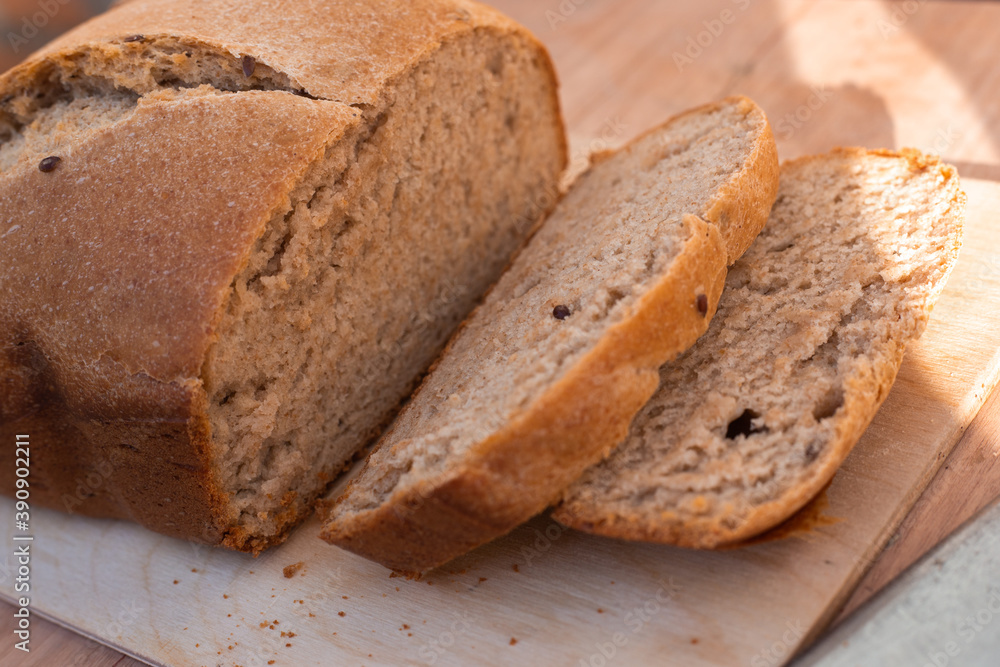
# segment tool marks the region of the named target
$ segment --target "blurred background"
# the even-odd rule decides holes
[[[111,0],[0,0],[0,33],[3,39],[3,44],[0,48],[0,71],[5,71],[45,44],[51,39],[93,15],[102,11],[111,4]]]
[[[1000,146],[1000,68],[995,67],[994,40],[1000,32],[1000,4],[992,2],[937,2],[930,0],[707,0],[695,2],[662,2],[646,0],[490,0],[491,4],[532,30],[550,48],[562,82],[562,97],[577,170],[583,167],[591,150],[618,146],[674,112],[735,92],[753,97],[770,116],[782,159],[826,151],[839,144],[894,148],[912,146],[956,162],[963,176],[999,177]],[[112,4],[112,0],[0,0],[0,71],[7,70],[54,37]]]

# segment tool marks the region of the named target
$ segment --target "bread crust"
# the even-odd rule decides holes
[[[418,575],[507,532],[556,501],[560,493],[589,466],[603,458],[626,435],[630,420],[658,387],[658,367],[690,346],[706,329],[717,306],[725,280],[728,258],[747,245],[763,226],[777,192],[778,164],[775,146],[769,125],[759,138],[744,169],[711,201],[707,221],[690,214],[684,219],[689,233],[685,246],[666,275],[633,306],[632,311],[556,383],[500,431],[472,446],[466,464],[438,483],[417,486],[397,494],[377,508],[327,520],[320,537],[402,573]],[[757,107],[745,98],[730,99],[681,114],[701,113],[730,102]],[[709,309],[705,315],[698,311],[697,298],[706,295]]]
[[[844,392],[844,416],[836,423],[836,436],[823,450],[823,458],[810,467],[810,475],[804,482],[777,499],[761,505],[741,519],[738,525],[726,525],[725,516],[678,521],[664,521],[654,524],[615,513],[605,512],[589,503],[564,502],[554,510],[553,517],[566,526],[586,532],[616,538],[660,543],[692,548],[711,549],[737,546],[788,519],[828,486],[836,472],[865,431],[889,393],[901,365],[907,341],[896,340],[886,355],[850,377]],[[926,324],[930,311],[944,287],[948,275],[954,266],[961,248],[966,196],[956,185],[947,214],[950,233],[943,259],[948,270],[930,292],[925,311],[918,313],[918,336]],[[958,184],[958,175],[953,167],[939,163],[938,159],[911,149],[897,150],[851,148],[835,148],[831,154],[855,157],[884,157],[905,159],[912,170],[937,168],[944,178]],[[827,159],[828,155],[814,155],[788,161],[782,166]]]
[[[243,55],[253,57],[256,63],[288,76],[291,87],[320,99],[351,105],[372,105],[378,100],[386,83],[438,49],[441,42],[478,28],[521,34],[547,55],[540,43],[523,28],[490,7],[466,0],[373,0],[363,3],[342,0],[302,3],[258,3],[233,0],[134,0],[117,6],[56,39],[0,78],[0,90],[7,91],[36,81],[38,72],[55,62],[86,50],[113,56],[126,37],[152,43],[161,38],[194,47],[203,45],[231,58],[235,66]],[[384,44],[384,48],[373,49],[372,44]]]
[[[132,519],[164,533],[213,543],[221,541],[227,517],[225,499],[211,477],[206,395],[199,374],[234,275],[241,269],[266,222],[286,205],[289,191],[330,142],[342,136],[356,112],[281,93],[253,92],[138,106],[132,118],[93,135],[64,158],[55,173],[42,173],[33,165],[19,165],[0,177],[0,213],[21,227],[0,241],[5,256],[19,259],[4,266],[6,292],[0,302],[1,433],[28,433],[37,444],[32,464],[33,498],[41,504],[86,514]],[[282,129],[289,116],[300,120],[296,133]],[[256,142],[232,142],[232,133],[255,137]],[[36,288],[15,293],[12,287],[29,284]],[[189,173],[199,174],[197,187],[189,183]],[[151,207],[143,198],[160,199]],[[52,218],[65,212],[65,223]]]
[[[0,273],[0,437],[29,433],[33,441],[32,497],[39,504],[89,515],[131,519],[162,534],[254,552],[284,539],[284,532],[266,541],[232,527],[233,512],[213,473],[203,365],[232,287],[269,220],[290,206],[289,196],[311,166],[361,122],[362,110],[388,94],[396,81],[450,40],[481,30],[518,37],[547,71],[564,166],[568,158],[552,64],[543,46],[529,32],[489,8],[463,0],[381,0],[363,5],[345,0],[316,3],[247,3],[234,0],[132,0],[64,35],[0,78],[0,110],[19,93],[44,85],[52,73],[88,54],[94,68],[112,67],[122,51],[146,42],[206,48],[237,69],[244,55],[288,80],[287,92],[253,91],[170,100],[142,98],[132,116],[89,134],[52,173],[42,173],[33,165],[18,165],[0,176],[0,214],[17,229],[0,231],[0,250],[10,259]],[[287,531],[310,509],[289,501],[287,514],[277,520]],[[148,74],[116,74],[138,93],[150,93]],[[13,492],[13,468],[3,468],[3,489]],[[139,238],[121,230],[138,225],[147,233]]]

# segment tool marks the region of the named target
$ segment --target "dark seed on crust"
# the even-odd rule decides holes
[[[244,55],[241,60],[241,64],[243,73],[248,78],[252,76],[255,70],[256,66],[256,60],[252,57],[248,55]]]
[[[822,448],[822,443],[819,441],[813,441],[806,449],[804,453],[805,460],[810,463],[816,460]]]
[[[567,306],[563,305],[557,305],[553,310],[553,315],[556,319],[561,320],[565,319],[571,315],[571,311]]]
[[[144,40],[144,35],[140,34],[135,34],[127,37],[123,40],[125,43],[140,42]]]
[[[57,165],[61,162],[61,158],[57,156],[50,156],[41,160],[38,167],[40,171],[46,173],[51,172],[56,169]]]
[[[708,300],[706,294],[701,294],[697,296],[696,302],[697,308],[699,312],[703,317],[707,316],[708,308]]]

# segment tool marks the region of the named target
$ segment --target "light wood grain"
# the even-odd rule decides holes
[[[769,113],[783,159],[829,150],[838,144],[896,148],[910,145],[964,164],[1000,164],[1000,106],[995,102],[1000,86],[1000,71],[993,65],[995,53],[983,30],[1000,22],[1000,5],[973,2],[917,3],[915,12],[910,3],[791,0],[713,0],[697,3],[663,3],[650,0],[585,0],[563,18],[558,1],[496,0],[493,4],[533,30],[550,48],[563,84],[562,100],[576,155],[584,154],[593,144],[621,144],[674,112],[731,93],[749,94]],[[730,13],[717,36],[710,34],[726,11]],[[696,55],[689,63],[674,60],[690,52]]]
[[[0,665],[9,666],[30,667],[139,667],[143,663],[124,656],[119,652],[104,646],[43,618],[37,617],[32,620],[31,652],[26,654],[15,648],[13,641],[6,641],[8,637],[13,637],[12,608],[4,603],[2,630],[5,640],[0,646]]]
[[[573,4],[575,11],[551,26],[549,12],[560,10],[558,1],[512,0],[493,3],[534,30],[550,46],[564,84],[563,99],[577,164],[591,150],[618,145],[677,110],[732,92],[750,93],[766,108],[775,124],[809,103],[815,86],[836,92],[797,126],[777,130],[782,157],[825,150],[835,144],[914,145],[939,152],[960,165],[962,174],[996,178],[1000,106],[995,103],[998,83],[990,40],[982,38],[984,27],[1000,23],[1000,7],[983,3],[920,3],[918,12],[903,16],[900,29],[881,32],[879,20],[898,23],[898,6],[880,2],[750,2],[658,3],[653,0],[590,0]],[[853,608],[1000,487],[1000,467],[984,456],[984,448],[996,447],[994,432],[1000,409],[995,398],[969,431],[881,559],[847,606]],[[679,572],[690,566],[686,555],[609,542],[583,540],[585,555],[574,555],[572,546],[582,538],[566,535],[541,553],[554,564],[573,557],[613,575],[621,567],[641,568],[652,574],[677,562]],[[886,540],[936,465],[932,462],[913,478],[917,480],[868,549],[852,557],[846,570],[838,559],[833,561],[843,578],[841,589],[828,600],[825,616],[832,616],[852,587],[851,582],[879,555],[878,542]],[[37,636],[56,661],[19,662],[0,644],[0,664],[74,664],[70,656],[79,657],[78,665],[106,659],[104,653],[86,640],[68,641],[66,631],[40,623]],[[623,624],[628,595],[610,593],[621,605],[602,607],[604,614],[577,617],[577,606],[558,612],[558,598],[540,596],[556,606],[545,622],[562,624],[580,622],[586,630],[582,648],[602,639],[604,631]],[[532,547],[535,528],[544,531],[551,523],[541,518],[498,545],[472,555],[472,562],[508,553],[510,563],[493,564],[497,580],[518,579],[505,568],[525,560],[515,547]],[[727,8],[736,16],[691,64],[678,69],[672,57]],[[525,658],[496,638],[486,646],[472,632],[461,635],[467,655],[500,663]],[[667,620],[691,629],[690,609],[686,617],[664,611],[635,637],[633,644],[649,644],[651,652],[673,650],[678,633],[665,633],[661,643],[647,639]],[[963,304],[971,308],[997,307],[991,300],[997,294],[991,256],[986,252],[965,287],[993,291]],[[760,632],[759,624],[733,629],[731,616],[722,613],[715,622],[714,633],[733,632],[736,641],[753,639],[762,650],[781,640]],[[711,556],[701,566],[720,573],[723,583],[712,588],[720,600],[733,601],[741,586],[740,578],[721,576],[729,566],[728,557]],[[910,375],[916,398],[907,407],[933,406],[943,395],[937,382],[923,383],[920,365]],[[365,647],[385,646],[385,637],[369,640],[362,631],[346,642],[341,634],[308,638],[321,643],[343,645],[367,661]],[[810,596],[831,579],[824,573],[819,584],[791,566],[782,579],[785,591],[793,581]],[[93,572],[55,565],[58,571],[67,570],[80,581],[67,583],[67,601],[94,602],[90,597],[69,594],[73,584],[91,592]],[[528,568],[532,582],[563,581],[578,571],[570,563],[564,568]],[[703,637],[677,656],[693,656],[692,664],[710,664],[709,638]],[[262,608],[286,596],[278,562],[265,576],[281,592],[277,598],[249,596]],[[764,545],[753,552],[761,562],[739,567],[772,566],[782,561],[780,548]],[[128,598],[129,586],[120,583],[103,585],[92,599],[108,600],[109,594]],[[406,654],[420,665],[419,649],[436,636],[422,629]],[[183,618],[192,614],[184,606],[185,596],[166,596],[162,604]],[[996,350],[996,342],[988,335],[967,342],[972,353]],[[158,655],[184,663],[184,646],[169,646]],[[315,565],[336,571],[336,558],[317,551]],[[97,609],[86,627],[100,628],[112,611]],[[858,455],[863,468],[887,463],[882,457]],[[258,579],[242,580],[226,568],[234,586],[260,586]],[[400,588],[420,600],[428,595],[406,581]],[[678,600],[704,581],[695,575],[677,596]],[[224,649],[225,664],[235,664],[241,648]],[[587,591],[596,599],[615,589],[606,584]],[[788,623],[804,609],[815,607],[788,604]],[[446,664],[459,653],[457,648],[441,654],[437,664]],[[479,579],[456,575],[453,579],[475,588]],[[295,664],[293,654],[278,652],[279,664]],[[761,601],[783,602],[782,595],[764,592]],[[432,598],[415,607],[432,615]],[[980,194],[1000,210],[985,184]],[[960,429],[967,414],[960,409],[953,429]],[[384,620],[398,609],[391,606],[380,609]],[[513,586],[530,599],[532,586]],[[157,624],[167,630],[176,629],[170,618]],[[980,398],[973,394],[972,403],[957,407],[972,409]],[[915,437],[925,435],[923,428],[905,432]],[[85,543],[75,542],[72,548],[87,553]],[[519,635],[518,651],[531,644]],[[831,489],[832,513],[836,513],[835,491]],[[865,502],[885,500],[877,493]],[[125,657],[118,665],[138,664]],[[126,577],[130,567],[123,566],[119,577]],[[101,576],[116,577],[104,567]],[[753,656],[739,655],[744,665]],[[978,482],[969,494],[970,479]],[[877,479],[866,480],[878,490]]]
[[[890,540],[888,545],[857,588],[839,616],[837,623],[855,610],[900,573],[983,508],[1000,496],[1000,392],[994,391],[962,439],[947,459],[932,482]]]
[[[972,521],[884,589],[880,595],[825,637],[795,663],[795,667],[825,667],[958,665],[962,667],[995,667],[1000,657],[1000,633],[996,626],[996,611],[1000,590],[995,586],[1000,579],[1000,504],[992,504]]]

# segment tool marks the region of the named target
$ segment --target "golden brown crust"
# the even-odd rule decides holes
[[[289,205],[289,195],[311,164],[361,120],[361,108],[376,102],[395,81],[446,41],[479,29],[520,36],[552,75],[551,103],[559,118],[555,76],[546,51],[528,32],[489,8],[463,0],[379,0],[365,4],[340,0],[317,3],[249,3],[231,0],[132,0],[64,35],[0,78],[0,107],[16,93],[41,86],[55,69],[94,53],[94,77],[123,50],[148,41],[197,46],[216,53],[238,70],[243,55],[291,80],[291,88],[319,100],[277,92],[252,91],[179,100],[143,98],[134,113],[102,130],[91,132],[50,174],[23,164],[0,176],[0,215],[10,223],[0,230],[0,249],[7,258],[0,281],[0,437],[26,432],[33,436],[33,498],[43,504],[90,515],[130,518],[160,533],[257,552],[270,543],[231,528],[227,499],[212,479],[202,366],[234,276],[241,270],[268,220]],[[281,520],[287,528],[297,523],[306,509],[290,509]]]
[[[668,273],[639,300],[628,317],[610,329],[607,335],[552,387],[502,430],[473,446],[465,465],[440,483],[418,487],[375,508],[325,525],[322,538],[408,575],[428,570],[508,531],[545,508],[590,465],[602,459],[626,434],[630,420],[657,388],[659,366],[688,347],[705,331],[717,305],[725,281],[727,258],[732,251],[715,221],[728,220],[740,232],[731,234],[732,243],[743,244],[743,235],[760,232],[776,195],[778,167],[776,149],[769,130],[757,144],[745,168],[712,204],[710,222],[690,215],[684,219],[690,236]],[[708,316],[698,312],[698,295],[707,295]]]
[[[0,216],[18,227],[0,239],[4,256],[19,259],[5,264],[5,285],[34,285],[33,289],[9,291],[0,300],[0,376],[7,380],[0,388],[1,433],[29,433],[46,447],[37,449],[31,472],[44,489],[32,495],[41,503],[85,513],[132,518],[161,532],[210,541],[218,538],[225,513],[209,475],[205,394],[198,376],[224,296],[267,220],[287,203],[287,193],[313,160],[354,121],[354,111],[282,93],[259,92],[140,104],[131,117],[93,135],[66,154],[55,171],[43,174],[33,165],[18,165],[0,177]],[[104,478],[77,495],[77,486],[96,470]],[[87,499],[68,508],[65,493]],[[296,131],[287,130],[287,118],[297,118]],[[231,141],[233,136],[253,137],[255,141]]]
[[[718,224],[722,232],[730,266],[744,253],[759,233],[761,227],[757,225],[762,216],[766,220],[773,202],[777,195],[779,166],[776,146],[770,124],[766,123],[764,130],[755,141],[747,169],[761,169],[770,173],[761,173],[760,178],[752,178],[746,173],[734,179],[720,190],[709,206],[706,218]],[[733,95],[719,101],[707,103],[680,113],[667,122],[672,122],[681,118],[711,112],[726,106],[734,105],[749,117],[763,114],[752,100],[742,95]],[[613,155],[615,151],[609,150],[594,154],[591,158],[591,164],[595,164]],[[659,129],[655,127],[639,135],[631,141],[632,146]]]
[[[256,3],[243,0],[137,0],[117,6],[49,43],[0,80],[0,89],[9,89],[33,74],[46,62],[86,49],[98,49],[137,35],[150,42],[162,37],[192,45],[204,45],[237,61],[248,54],[258,63],[289,76],[294,86],[315,97],[351,105],[371,105],[377,100],[386,82],[436,50],[442,41],[475,28],[492,28],[527,35],[523,28],[486,6],[464,0],[371,0],[362,4],[351,0],[326,0],[322,2]]]
[[[736,546],[778,525],[793,515],[830,484],[836,472],[865,431],[889,393],[902,362],[907,341],[888,341],[892,347],[878,361],[850,378],[844,393],[844,418],[838,422],[836,436],[823,451],[823,458],[810,467],[810,476],[801,484],[780,497],[757,507],[736,525],[727,525],[725,515],[680,521],[668,520],[652,524],[637,517],[601,511],[589,503],[564,503],[555,509],[552,516],[566,526],[594,534],[630,540],[654,542],[692,548],[714,549]],[[958,173],[949,165],[940,164],[939,159],[909,148],[898,151],[849,147],[834,149],[831,154],[859,157],[875,156],[906,159],[912,171],[937,168],[945,179],[957,183]],[[948,213],[950,234],[943,260],[949,272],[956,262],[961,245],[966,196],[956,186]],[[922,320],[926,320],[946,282],[947,272],[931,291]],[[802,157],[785,163],[782,168],[789,164],[828,159],[829,154]]]

